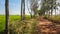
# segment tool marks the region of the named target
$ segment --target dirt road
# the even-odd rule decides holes
[[[60,34],[60,25],[57,26],[57,24],[55,24],[52,22],[42,18],[43,17],[38,17],[37,20],[38,20],[37,29],[37,34]]]

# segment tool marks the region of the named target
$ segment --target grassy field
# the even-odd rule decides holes
[[[26,15],[26,18],[25,18],[26,20],[23,21],[20,21],[20,19],[21,17],[19,15],[11,15],[9,16],[9,30],[10,30],[11,34],[14,34],[14,31],[15,33],[18,34],[18,32],[22,33],[25,32],[26,34],[31,33],[33,34],[34,31],[36,26],[36,20],[34,19],[34,20],[30,19],[30,16],[29,15]],[[4,15],[0,15],[0,32],[5,30],[5,16]],[[17,30],[17,29],[21,30],[21,32]],[[24,29],[25,31],[23,31]],[[16,30],[17,30],[17,31]],[[12,32],[11,31],[12,31]]]
[[[5,28],[5,16],[4,15],[0,15],[0,31],[4,30]]]
[[[5,16],[4,15],[0,15],[0,31],[4,30],[5,28]],[[9,20],[10,22],[15,21],[20,19],[20,16],[16,15],[13,16],[12,14],[9,18]]]

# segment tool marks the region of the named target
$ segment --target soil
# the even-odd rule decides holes
[[[46,19],[41,18],[43,17],[38,17],[37,20],[38,21],[37,26],[37,32],[36,30],[37,34],[60,34],[60,24],[56,24]]]

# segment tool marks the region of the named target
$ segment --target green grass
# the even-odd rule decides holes
[[[53,16],[47,17],[47,19],[57,23],[60,23],[60,15],[55,15],[57,16]]]
[[[60,16],[53,16],[49,18],[49,19],[58,23],[60,23]]]
[[[0,15],[0,31],[5,30],[5,16],[4,15]],[[11,15],[10,17],[9,15],[9,20],[10,22],[19,20],[20,18],[20,16],[16,15]]]
[[[35,31],[36,24],[36,20],[31,21],[30,19],[32,18],[28,15],[27,14],[25,19],[27,19],[21,22],[20,20],[21,16],[17,15],[10,15],[9,17],[9,21],[10,25],[9,23],[10,26],[8,27],[11,27],[10,30],[13,29],[12,33],[13,32],[17,32],[15,30],[19,28],[21,28],[21,31],[24,31],[22,30],[24,29],[25,31],[24,32],[27,34],[30,32],[31,33],[33,33],[34,29]],[[3,32],[5,29],[5,16],[4,15],[0,15],[0,32]],[[23,32],[21,32],[19,32],[21,33]],[[29,24],[30,24],[30,25],[29,26]],[[31,28],[31,29],[30,30],[30,28]],[[25,27],[25,29],[24,28]]]
[[[11,15],[10,14],[9,19],[10,22],[20,20],[21,17],[18,15]]]
[[[0,31],[4,30],[5,28],[5,16],[4,15],[0,15]]]
[[[11,15],[10,14],[9,19],[10,22],[20,20],[21,18],[21,16],[17,15]],[[31,17],[28,15],[26,15],[25,18],[27,20],[29,20]]]

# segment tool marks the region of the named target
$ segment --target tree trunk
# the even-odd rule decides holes
[[[25,18],[25,0],[23,2],[23,8],[24,6],[23,11],[23,21]]]
[[[21,21],[23,16],[22,15],[22,0],[21,1]]]
[[[56,15],[56,6],[55,7],[55,17]],[[56,1],[55,0],[55,5],[56,5]]]
[[[56,15],[56,8],[55,10],[55,17]]]
[[[25,18],[25,0],[21,0],[21,20],[24,20]]]
[[[9,0],[5,0],[5,6],[6,18],[6,25],[5,30],[6,28],[6,34],[9,34],[9,29],[8,31],[9,23]]]
[[[50,10],[49,12],[49,18],[50,16]]]
[[[29,11],[31,18],[33,18],[32,11],[31,9],[31,12]]]
[[[51,17],[52,15],[53,9],[51,9]]]

